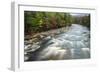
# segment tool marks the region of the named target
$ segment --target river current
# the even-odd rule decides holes
[[[61,33],[59,35],[58,34],[56,38],[49,36],[45,38],[41,41],[39,50],[34,54],[32,54],[31,59],[32,61],[32,59],[35,60],[61,60],[65,59],[63,60],[68,59],[83,59],[90,58],[90,32],[88,28],[84,26],[77,24],[72,24],[70,28],[68,28],[70,29],[65,31],[67,32]]]

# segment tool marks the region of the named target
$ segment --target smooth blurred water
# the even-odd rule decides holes
[[[77,59],[90,58],[90,32],[88,28],[84,26],[77,24],[72,24],[72,25],[69,29],[68,31],[67,28],[65,33],[60,33],[56,38],[52,37],[49,36],[42,40],[40,45],[40,49],[42,49],[37,55],[37,60],[42,60],[46,59],[44,60],[52,59],[52,55],[54,60],[54,58],[59,59]]]

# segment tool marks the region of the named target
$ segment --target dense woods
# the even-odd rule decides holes
[[[46,12],[32,11],[25,11],[24,14],[25,29],[25,35],[29,34],[29,35],[34,33],[46,31],[51,29],[55,29],[60,28],[65,26],[69,26],[74,23],[75,24],[80,24],[85,26],[90,27],[90,15],[88,14],[85,15],[84,13],[84,16],[81,16],[81,13],[79,16],[75,16],[71,15],[71,13],[56,12]]]
[[[78,24],[80,24],[89,28],[90,30],[90,15],[89,14],[87,15],[78,17],[76,16],[77,17],[73,16],[73,23]]]

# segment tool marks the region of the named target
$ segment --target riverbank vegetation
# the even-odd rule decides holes
[[[80,24],[88,27],[89,29],[90,25],[90,15],[88,14],[78,14],[80,15],[76,14],[76,16],[74,13],[74,15],[71,13],[56,12],[46,12],[32,11],[25,11],[24,14],[24,21],[25,25],[24,29],[25,27],[24,33],[25,31],[25,35],[30,35],[34,33],[37,33],[50,30],[53,29],[57,29],[62,27],[69,26],[74,23],[75,24]]]

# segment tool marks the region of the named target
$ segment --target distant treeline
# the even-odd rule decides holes
[[[62,27],[69,26],[74,23],[74,24],[77,23],[75,24],[80,24],[85,26],[90,27],[90,14],[89,14],[85,16],[73,16],[69,13],[54,12],[46,12],[32,11],[26,11],[25,10],[24,15],[25,31],[24,29],[25,33],[26,34],[30,34],[34,33],[41,32],[53,29],[61,28]]]

